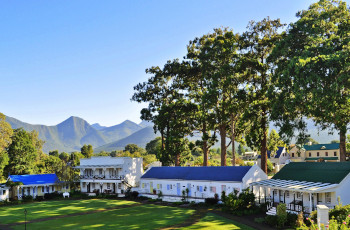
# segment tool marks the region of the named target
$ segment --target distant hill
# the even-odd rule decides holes
[[[95,129],[89,125],[89,123],[82,119],[78,117],[73,116],[64,121],[56,126],[34,125],[29,124],[8,116],[7,115],[6,120],[10,124],[13,129],[22,128],[28,131],[36,130],[39,134],[39,138],[45,141],[45,143],[43,147],[43,151],[47,153],[51,150],[56,150],[70,152],[80,150],[81,146],[85,144],[90,144],[94,146],[99,146],[107,143],[104,136]]]
[[[125,149],[123,148],[128,144],[135,144],[141,147],[145,148],[146,144],[160,135],[158,135],[154,133],[153,127],[146,127],[134,133],[127,137],[117,141],[109,143],[105,145],[99,147],[94,150],[96,152],[105,151],[109,152],[109,151]]]
[[[144,128],[145,127],[153,127],[154,125],[152,122],[143,120],[144,121],[141,121],[138,125]]]
[[[108,127],[105,126],[102,126],[98,123],[93,124],[91,126],[97,130],[100,130]]]
[[[98,130],[104,135],[105,139],[106,137],[107,143],[122,139],[132,134],[141,129],[142,129],[142,127],[135,123],[129,120],[127,120],[119,124],[114,126],[103,128],[105,129]]]

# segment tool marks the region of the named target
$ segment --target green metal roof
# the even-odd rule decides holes
[[[326,160],[338,160],[338,157],[311,157],[309,158],[305,158],[305,160],[317,160],[321,159]]]
[[[339,149],[339,143],[336,143],[332,144],[320,144],[308,145],[304,145],[304,149],[307,151],[320,150],[335,150]]]
[[[290,180],[299,181],[318,182],[336,184],[340,183],[350,172],[350,162],[291,162],[283,167],[272,179]]]

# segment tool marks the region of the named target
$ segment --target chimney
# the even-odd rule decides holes
[[[307,145],[312,146],[312,142],[311,141],[307,143],[309,144]]]

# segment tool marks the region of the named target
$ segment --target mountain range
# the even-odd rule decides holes
[[[91,144],[94,148],[94,152],[119,150],[124,148],[127,144],[136,144],[141,147],[145,147],[147,143],[159,135],[154,133],[153,129],[153,125],[151,122],[143,121],[138,124],[128,120],[116,125],[108,127],[96,123],[91,125],[83,119],[78,117],[72,116],[66,120],[54,126],[36,125],[26,123],[14,118],[6,116],[6,121],[11,125],[13,129],[22,128],[28,131],[36,130],[39,134],[39,138],[45,141],[43,148],[43,152],[47,153],[52,150],[57,150],[60,152],[67,152],[80,151],[80,148],[85,144]],[[330,141],[339,139],[339,135],[335,132],[334,134],[329,134],[329,130],[320,131],[313,125],[312,121],[308,121],[308,132],[312,138],[321,143],[330,143]],[[198,135],[190,138],[192,140],[201,138]],[[220,147],[220,143],[218,143],[213,147]],[[271,123],[270,128],[275,128]]]
[[[98,123],[91,125],[83,119],[78,117],[72,116],[66,120],[54,126],[38,125],[33,125],[8,116],[6,116],[6,121],[10,124],[13,129],[22,128],[28,131],[36,130],[39,134],[39,138],[45,141],[43,148],[43,151],[47,153],[52,150],[57,150],[60,152],[68,152],[79,151],[83,144],[90,144],[95,148],[99,147],[97,151],[108,150],[109,151],[123,149],[126,145],[131,143],[136,144],[141,147],[145,147],[147,143],[157,136],[153,133],[152,123],[142,122],[139,125],[131,121],[127,120],[117,125],[109,127],[105,127],[98,124]],[[113,150],[110,146],[113,146]]]

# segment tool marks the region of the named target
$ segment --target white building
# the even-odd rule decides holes
[[[25,196],[31,196],[34,198],[38,196],[43,196],[47,193],[51,193],[58,192],[58,193],[69,192],[70,190],[69,184],[60,181],[56,174],[34,174],[30,175],[10,175],[7,180],[9,182],[17,183],[19,184],[10,188],[10,195],[9,193],[10,198],[15,198],[16,196],[19,201]]]
[[[256,165],[252,166],[236,166],[214,167],[151,167],[141,178],[141,185],[139,189],[139,193],[144,196],[155,198],[161,192],[165,201],[180,201],[184,190],[188,189],[188,201],[203,202],[205,198],[213,198],[216,193],[220,199],[222,191],[224,191],[228,194],[236,190],[241,191],[246,188],[248,188],[250,183],[267,179],[267,175]]]
[[[307,145],[302,146],[296,145],[293,146],[290,151],[291,161],[296,162],[339,162],[340,150],[339,143],[327,144],[312,144],[312,142],[311,142]]]
[[[139,185],[140,178],[143,173],[143,165],[142,167],[143,159],[141,158],[119,157],[102,156],[97,157],[93,157],[86,159],[80,159],[80,166],[74,167],[80,170],[80,181],[81,191],[87,193],[124,193],[128,187],[134,187]]]
[[[285,147],[278,147],[278,148],[275,154],[273,155],[271,151],[267,151],[267,154],[268,158],[271,162],[275,168],[275,172],[278,172],[285,164],[289,162],[290,158],[291,158]],[[261,155],[259,155],[258,158],[258,166],[261,167]]]
[[[337,199],[340,198],[343,205],[350,204],[350,198],[349,194],[350,188],[350,162],[291,162],[285,166],[271,179],[252,183],[251,185],[254,191],[258,192],[259,202],[268,202],[273,209],[280,203],[285,203],[287,206],[287,210],[298,213],[302,210],[307,214],[316,209],[316,205],[322,204],[332,208],[338,204]]]
[[[4,184],[0,184],[0,201],[8,201],[9,199],[9,187],[8,187]]]

